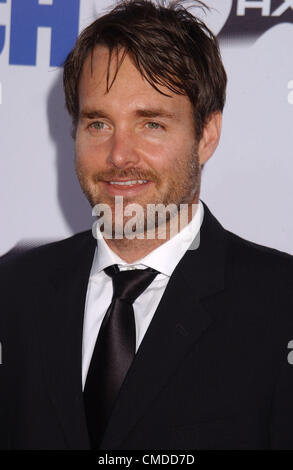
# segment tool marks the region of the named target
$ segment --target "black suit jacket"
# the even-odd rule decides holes
[[[204,204],[205,214],[200,233],[199,249],[187,251],[175,269],[118,396],[101,448],[107,449],[293,449],[293,366],[290,360],[288,344],[293,338],[293,256],[247,241],[224,229]],[[0,337],[2,346],[0,401],[1,413],[1,447],[12,449],[90,449],[84,411],[81,378],[83,317],[88,279],[96,243],[89,230],[64,240],[33,249],[12,259],[3,259],[0,267],[1,307]]]

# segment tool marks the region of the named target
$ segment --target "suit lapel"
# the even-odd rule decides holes
[[[83,404],[81,371],[83,315],[88,281],[96,243],[90,232],[86,232],[81,240],[80,236],[77,243],[68,250],[64,246],[64,251],[60,252],[60,258],[62,258],[62,265],[54,269],[50,275],[49,284],[40,291],[40,299],[41,305],[38,324],[41,351],[43,356],[44,366],[45,383],[63,429],[67,442],[68,447],[72,449],[89,449],[89,443],[85,420]]]
[[[200,240],[199,247],[195,250],[188,250],[172,274],[164,294],[141,344],[118,397],[101,446],[102,449],[117,449],[142,415],[147,411],[147,407],[160,391],[168,379],[176,369],[192,345],[199,341],[203,332],[211,325],[213,318],[204,307],[204,297],[209,296],[224,289],[225,252],[226,240],[225,231],[204,204],[205,214],[200,233]]]

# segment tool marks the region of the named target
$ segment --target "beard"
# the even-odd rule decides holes
[[[177,224],[176,215],[180,214],[181,204],[185,205],[184,209],[194,201],[195,197],[199,195],[200,187],[201,170],[198,152],[198,145],[195,141],[189,154],[176,159],[169,171],[162,176],[151,169],[130,168],[125,170],[119,170],[114,168],[89,175],[80,163],[75,158],[76,172],[82,190],[94,210],[93,214],[97,215],[99,229],[103,229],[103,235],[109,238],[115,238],[114,234],[121,238],[134,238],[134,234],[138,238],[143,238],[146,231],[149,238],[153,237],[151,233],[158,229],[165,233],[166,224],[173,220]],[[136,198],[124,196],[117,202],[114,197],[101,190],[99,182],[104,181],[115,181],[117,178],[128,178],[132,180],[148,180],[152,182],[155,189],[151,196],[146,190],[146,194]],[[117,210],[122,213],[122,217],[116,217]],[[105,204],[109,208],[109,212],[102,209]],[[136,212],[136,218],[131,218],[132,211]],[[128,214],[124,215],[128,208]],[[135,231],[132,230],[135,225]]]

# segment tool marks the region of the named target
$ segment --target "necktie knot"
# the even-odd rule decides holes
[[[141,269],[135,269],[123,271],[120,271],[117,265],[113,265],[104,269],[105,273],[112,278],[113,286],[113,298],[123,300],[131,304],[137,299],[140,295],[151,283],[158,273],[159,272],[151,268]]]

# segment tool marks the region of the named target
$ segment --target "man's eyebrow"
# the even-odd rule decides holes
[[[137,109],[134,114],[138,117],[145,117],[150,118],[161,117],[165,118],[174,119],[176,118],[176,114],[165,110],[162,108],[147,108],[143,109]]]
[[[102,118],[108,118],[109,116],[103,111],[101,110],[97,110],[85,109],[80,112],[80,117],[83,118],[91,119]]]
[[[137,117],[141,117],[152,118],[160,117],[170,119],[174,119],[177,117],[176,114],[165,110],[162,108],[142,108],[140,109],[136,109],[133,114]],[[82,118],[92,119],[103,118],[111,118],[105,111],[97,109],[85,109],[81,111],[80,116]]]

